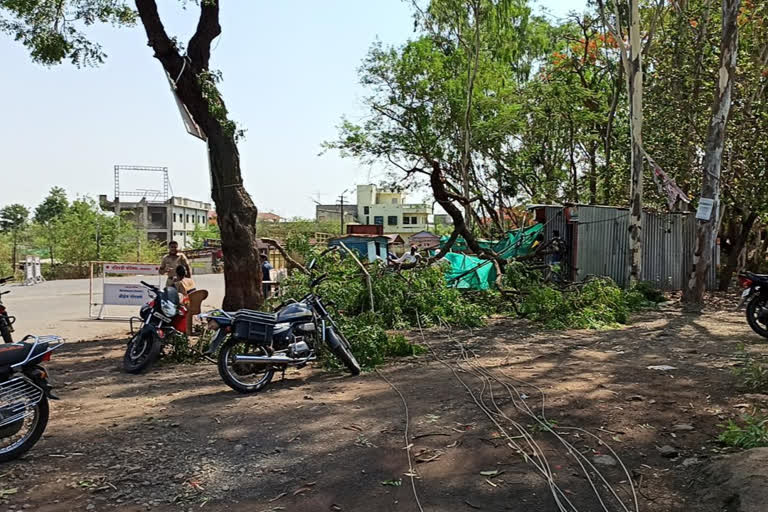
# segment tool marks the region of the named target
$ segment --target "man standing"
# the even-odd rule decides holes
[[[265,283],[271,280],[271,271],[273,267],[269,261],[267,251],[261,251],[262,269],[262,282]],[[264,300],[268,299],[270,294],[271,286],[270,284],[262,284]]]
[[[169,253],[164,256],[161,262],[159,272],[160,275],[167,275],[166,287],[174,285],[174,278],[176,274],[176,268],[180,265],[185,267],[187,276],[191,276],[191,271],[188,260],[184,254],[178,251],[178,242],[171,240],[168,244]]]

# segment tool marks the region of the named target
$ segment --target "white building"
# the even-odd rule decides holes
[[[187,198],[174,196],[166,201],[147,201],[146,197],[138,201],[130,202],[120,201],[119,197],[112,201],[108,201],[106,195],[100,195],[100,206],[106,210],[113,211],[135,221],[138,227],[146,232],[148,239],[166,242],[172,240],[177,241],[181,249],[188,248],[192,242],[191,235],[196,226],[205,227],[209,221],[209,214],[212,210],[211,204]]]
[[[407,235],[417,233],[428,229],[430,210],[427,204],[407,204],[405,194],[400,191],[381,189],[369,184],[369,185],[357,185],[357,213],[358,221],[362,224],[383,225],[385,234],[394,233]]]

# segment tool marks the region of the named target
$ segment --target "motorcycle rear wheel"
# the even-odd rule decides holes
[[[0,439],[0,462],[6,462],[14,460],[20,457],[36,444],[42,435],[47,425],[49,417],[49,406],[47,398],[43,396],[40,401],[34,407],[34,412],[26,418],[19,420],[22,424],[18,430],[14,428],[10,430],[15,432],[7,437]],[[8,426],[2,428],[8,428]]]
[[[123,368],[127,373],[136,374],[141,373],[150,367],[159,357],[162,350],[162,344],[159,338],[155,334],[139,333],[128,343],[124,357],[123,364]]]
[[[763,315],[768,316],[768,297],[761,294],[749,301],[746,310],[746,316],[748,323],[753,330],[753,331],[762,336],[768,338],[768,323],[760,318]]]
[[[245,394],[258,392],[269,384],[274,374],[274,368],[269,365],[258,365],[251,363],[237,363],[233,360],[235,355],[256,355],[269,356],[268,351],[264,347],[246,343],[231,336],[220,349],[218,357],[218,370],[223,381],[235,391]]]

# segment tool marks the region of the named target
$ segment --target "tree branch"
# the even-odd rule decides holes
[[[213,40],[221,34],[221,27],[219,21],[219,0],[202,0],[200,7],[201,11],[200,16],[196,30],[189,42],[187,53],[197,68],[203,70],[207,70],[209,66],[210,54],[210,47]]]
[[[179,70],[181,65],[181,57],[174,42],[167,34],[160,18],[155,0],[135,0],[137,9],[148,38],[148,44],[155,52],[155,57],[159,59],[164,66],[168,71],[168,64],[177,59]]]

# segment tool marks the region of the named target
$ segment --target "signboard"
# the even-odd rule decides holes
[[[150,297],[148,289],[142,285],[134,284],[125,284],[103,283],[103,305],[142,305],[149,301]]]
[[[106,263],[104,266],[104,273],[115,274],[146,275],[159,274],[160,265],[150,264],[141,264],[139,263],[135,264],[121,263]]]
[[[708,198],[700,198],[696,215],[696,220],[708,221],[712,217],[712,213],[714,204],[714,199]]]

